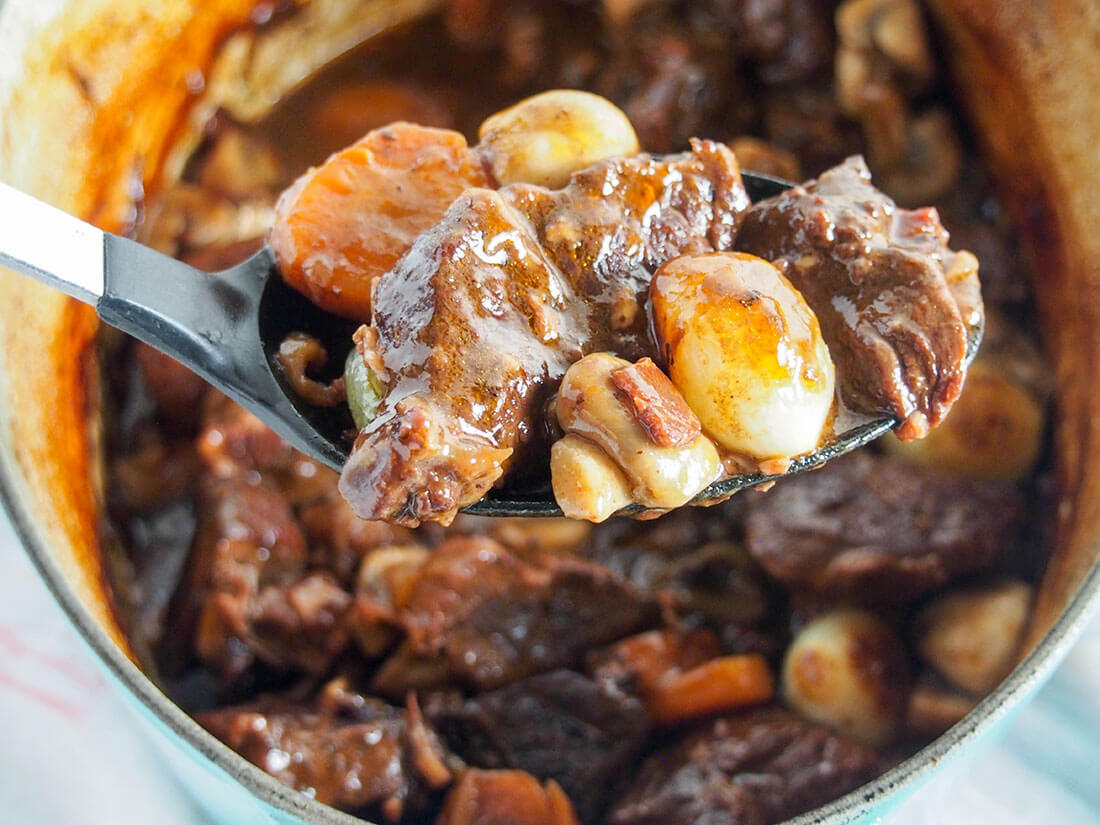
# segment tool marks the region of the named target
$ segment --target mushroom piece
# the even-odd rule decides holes
[[[734,152],[742,169],[794,181],[803,179],[800,161],[796,155],[768,142],[752,136],[740,136],[730,141],[729,145]]]
[[[1028,390],[1002,373],[989,360],[979,359],[970,368],[966,383],[956,404],[943,423],[922,440],[903,443],[891,434],[883,441],[888,452],[916,463],[980,479],[1000,479],[1019,481],[1026,478],[1039,457],[1045,424],[1044,407]]]
[[[840,48],[867,54],[868,59],[881,61],[899,80],[909,83],[915,92],[921,89],[933,78],[935,70],[926,27],[918,4],[913,0],[845,0],[836,11],[836,25]]]
[[[628,502],[636,502],[653,509],[669,509],[682,506],[720,475],[721,465],[715,445],[701,433],[700,423],[670,380],[646,357],[634,364],[606,353],[592,353],[571,365],[563,378],[556,401],[557,418],[566,435],[553,446],[551,454],[552,483],[559,506],[574,517],[600,522]]]
[[[552,486],[556,502],[568,518],[600,523],[633,501],[630,484],[610,456],[592,441],[573,434],[568,434],[553,445],[551,451]]]
[[[836,97],[843,112],[860,120],[866,137],[871,165],[886,191],[904,205],[932,202],[953,186],[961,170],[962,152],[955,128],[945,110],[935,107],[914,116],[912,102],[934,79],[935,68],[921,11],[915,0],[847,0],[837,9],[836,20],[839,42],[835,59]]]

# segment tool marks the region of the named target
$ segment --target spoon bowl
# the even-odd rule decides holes
[[[204,272],[128,239],[106,233],[10,187],[0,183],[0,263],[94,306],[102,320],[181,362],[268,425],[295,448],[337,471],[347,461],[354,425],[346,405],[328,408],[310,405],[293,391],[278,362],[279,346],[292,331],[317,337],[336,362],[342,364],[357,324],[324,312],[278,276],[272,251],[267,246],[237,266],[215,273]],[[762,485],[781,477],[808,470],[881,437],[898,423],[886,416],[853,426],[810,454],[795,458],[785,473],[774,475],[755,473],[732,476],[711,484],[692,500],[693,505],[713,504],[744,488]],[[525,493],[499,488],[463,510],[468,513],[489,516],[561,516],[548,485]],[[777,195],[794,185],[789,181],[745,171],[742,177],[752,202]],[[966,356],[967,364],[975,357],[983,334],[980,325],[969,332]],[[620,511],[626,515],[643,509],[637,504]]]

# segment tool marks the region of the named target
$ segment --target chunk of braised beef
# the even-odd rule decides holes
[[[610,569],[641,589],[648,591],[658,590],[670,562],[679,554],[699,545],[728,538],[737,530],[735,510],[740,508],[741,500],[736,499],[705,511],[683,508],[649,521],[639,522],[623,519],[610,520],[592,532],[580,550],[580,555]],[[727,513],[733,517],[727,520]]]
[[[215,390],[210,389],[203,401],[196,448],[207,470],[214,476],[226,478],[235,476],[254,480],[259,477],[279,491],[291,505],[298,506],[338,497],[336,490],[337,476],[335,472],[294,449],[280,436],[250,412]]]
[[[325,803],[394,823],[427,814],[433,807],[433,794],[450,784],[456,764],[424,722],[413,702],[404,710],[367,698],[353,712],[340,715],[302,706],[298,701],[266,696],[254,703],[197,714],[197,721],[238,753],[287,785]]]
[[[507,770],[466,770],[448,794],[434,825],[578,825],[577,818],[569,799],[558,785],[552,779],[543,784],[526,772]]]
[[[646,742],[650,725],[644,708],[637,699],[572,671],[558,669],[466,700],[438,697],[425,703],[425,713],[447,745],[467,763],[481,768],[515,768],[558,783],[571,799],[583,823],[597,823],[613,788],[630,770]]]
[[[739,498],[702,512],[686,508],[643,523],[621,520],[614,521],[593,532],[581,551],[583,556],[607,567],[679,614],[700,617],[717,629],[727,625],[748,626],[756,624],[765,616],[771,603],[771,594],[758,566],[748,555],[740,540],[740,523],[743,501]]]
[[[134,514],[149,514],[168,505],[189,499],[193,494],[202,466],[191,440],[178,441],[164,437],[164,433],[143,427],[128,444],[127,452],[113,457],[111,468],[111,483],[108,494],[112,503]]]
[[[453,681],[477,690],[491,689],[538,673],[579,664],[586,650],[653,625],[659,619],[656,603],[606,568],[580,559],[549,555],[525,561],[485,536],[451,538],[436,549],[407,588],[407,594],[395,617],[407,636],[404,645],[382,665],[375,677],[374,688],[386,696],[402,696],[407,689],[428,688]]]
[[[200,455],[211,472],[221,477],[283,469],[296,459],[296,453],[290,445],[251,413],[219,392],[209,392],[203,403],[201,430],[197,442]]]
[[[419,544],[407,543],[377,547],[366,554],[360,564],[355,583],[355,604],[349,616],[350,628],[360,652],[370,659],[380,658],[396,644],[401,634],[397,612],[406,599],[410,585],[419,576],[420,570],[430,555],[430,550]]]
[[[168,637],[191,640],[196,657],[230,681],[240,677],[257,659],[275,668],[321,673],[348,642],[342,619],[352,599],[327,572],[307,572],[305,539],[284,496],[265,484],[251,484],[241,478],[221,479],[206,477],[200,483],[197,530],[185,572],[173,601],[174,626]]]
[[[948,282],[955,253],[947,246],[947,235],[934,209],[904,211],[871,185],[870,174],[861,158],[852,158],[810,182],[752,206],[737,238],[738,248],[776,262],[814,311],[835,364],[840,398],[855,412],[890,415],[898,421],[897,434],[906,440],[923,436],[944,417],[960,393],[964,379],[968,326],[979,322],[982,311],[975,266]]]
[[[625,111],[638,134],[641,145],[654,152],[669,152],[682,149],[691,137],[702,133],[705,125],[736,112],[735,107],[723,108],[730,96],[728,88],[737,82],[731,50],[719,42],[692,36],[674,16],[661,9],[658,13],[644,16],[622,34],[623,48],[617,49],[595,84],[601,93],[616,101]]]
[[[746,547],[770,575],[792,590],[804,592],[819,599],[851,601],[880,607],[905,604],[958,576],[990,567],[1011,545],[1026,510],[1022,494],[1009,482],[971,480],[937,473],[903,461],[860,451],[830,462],[820,471],[780,481],[768,494],[752,498],[746,522]]]
[[[790,87],[774,87],[764,98],[762,103],[763,133],[768,141],[798,157],[806,174],[816,174],[842,161],[846,157],[862,150],[863,144],[859,127],[841,113],[832,82],[801,83]]]
[[[757,2],[720,3],[715,5],[732,5],[736,42],[749,58],[754,59],[756,75],[767,85],[792,85],[820,78],[831,69],[834,56],[834,40],[832,14],[829,5],[818,0],[757,0]]]
[[[613,825],[769,825],[827,802],[869,780],[881,766],[874,749],[841,736],[779,708],[771,707],[717,719],[649,758],[623,797],[612,807],[607,820]]]
[[[312,674],[323,674],[333,661],[348,645],[349,637],[346,615],[352,604],[352,596],[326,571],[309,572],[286,587],[270,587],[260,590],[251,611],[249,644],[259,659],[276,668],[302,670]]]

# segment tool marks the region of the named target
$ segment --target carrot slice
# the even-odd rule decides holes
[[[659,724],[669,724],[704,715],[741,708],[769,701],[775,694],[775,683],[767,661],[759,654],[741,654],[714,659],[684,672],[671,674],[652,687],[643,698],[650,716]]]
[[[491,185],[479,160],[460,133],[399,122],[374,131],[298,179],[280,198],[269,240],[282,278],[327,311],[358,321],[369,321],[373,280],[393,267],[420,233],[438,222],[455,198],[467,188]]]

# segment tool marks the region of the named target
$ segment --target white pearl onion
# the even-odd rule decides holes
[[[521,182],[559,188],[567,184],[572,173],[607,158],[634,155],[640,151],[638,139],[627,116],[611,102],[597,95],[575,90],[553,90],[530,97],[487,118],[479,128],[479,150],[487,160],[498,185]]]

